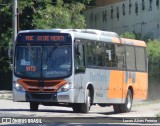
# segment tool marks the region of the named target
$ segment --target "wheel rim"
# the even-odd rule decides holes
[[[129,94],[127,97],[127,108],[130,109],[132,104],[131,101],[131,96]]]
[[[90,111],[91,101],[90,92],[89,91],[88,98],[88,107]]]

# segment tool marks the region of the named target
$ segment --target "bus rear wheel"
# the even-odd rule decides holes
[[[129,89],[126,97],[125,102],[124,104],[117,104],[113,105],[114,111],[116,113],[121,113],[130,112],[131,111],[133,98],[132,94],[130,90]]]
[[[34,102],[30,102],[30,111],[38,111],[39,103]]]

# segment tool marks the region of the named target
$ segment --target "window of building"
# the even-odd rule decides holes
[[[117,6],[117,18],[119,21],[119,8]]]
[[[131,13],[131,9],[132,5],[131,0],[129,0],[129,16]]]
[[[111,19],[113,19],[113,6],[111,6]]]
[[[124,17],[125,15],[125,5],[123,3],[122,7]]]
[[[159,8],[159,0],[156,0],[156,4],[158,10]]]
[[[145,71],[146,69],[146,64],[145,60],[146,58],[145,53],[145,49],[142,47],[135,47],[136,57],[136,67],[138,71]]]
[[[107,22],[107,11],[106,10],[102,12],[102,16],[103,22]]]
[[[135,12],[137,16],[138,14],[138,4],[139,3],[135,2]]]
[[[145,10],[145,2],[146,1],[142,0],[142,10]]]
[[[152,11],[152,2],[154,1],[150,0],[149,1],[149,11]]]
[[[132,46],[126,46],[126,61],[127,69],[130,70],[135,70],[135,54],[134,47]]]

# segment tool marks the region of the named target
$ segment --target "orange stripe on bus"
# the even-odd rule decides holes
[[[110,78],[108,90],[108,97],[111,98],[126,98],[126,97],[129,87],[133,88],[133,95],[134,99],[140,99],[144,100],[146,99],[148,94],[147,93],[148,89],[147,82],[148,84],[147,77],[148,79],[148,74],[144,72],[138,72],[134,73],[136,74],[136,80],[134,84],[131,78],[128,78],[128,82],[126,84],[125,79],[125,75],[126,77],[125,72],[127,71],[121,71],[111,70],[110,73]]]
[[[146,45],[144,41],[131,39],[121,38],[121,42],[122,44],[133,45],[139,46],[146,47]]]
[[[19,80],[17,82],[22,85],[25,89],[26,91],[31,92],[55,92],[62,86],[68,82],[65,80],[45,80],[44,83],[44,87],[39,87],[38,84],[38,80],[21,79],[17,79]]]
[[[108,90],[108,97],[111,98],[123,98],[122,90],[123,90],[122,84],[123,80],[122,74],[123,76],[123,71],[119,71],[111,70],[110,73],[110,78]]]
[[[120,39],[118,38],[112,38],[112,42],[115,43],[120,43]]]

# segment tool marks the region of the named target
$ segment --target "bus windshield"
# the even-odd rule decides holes
[[[71,46],[58,46],[54,45],[48,46],[33,46],[30,45],[26,46],[17,46],[16,50],[15,65],[15,73],[19,76],[23,77],[40,78],[56,78],[69,76],[71,73]]]

